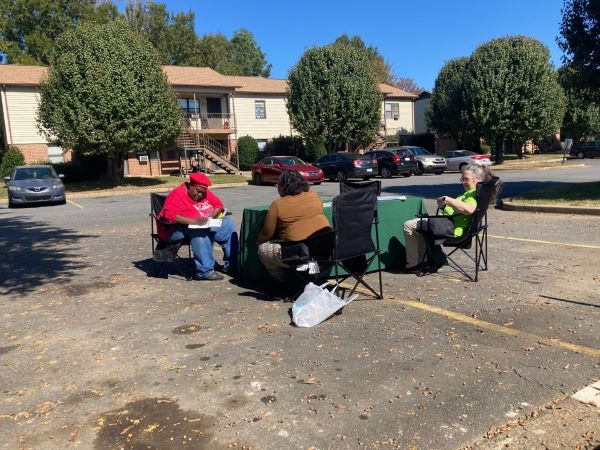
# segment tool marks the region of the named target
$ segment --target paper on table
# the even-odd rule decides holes
[[[222,224],[222,219],[219,219],[209,218],[206,224],[202,225],[188,225],[188,228],[203,228],[220,227]]]

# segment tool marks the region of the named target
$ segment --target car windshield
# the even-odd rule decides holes
[[[305,165],[306,163],[301,160],[301,159],[293,157],[289,157],[291,158],[286,158],[276,159],[273,161],[277,164],[281,164],[283,166],[284,166]]]
[[[408,151],[400,150],[395,150],[393,153],[401,157],[408,157],[412,154]]]
[[[463,150],[462,151],[458,151],[454,152],[454,157],[459,157],[475,155],[477,154],[474,152]]]
[[[416,155],[422,155],[420,156],[427,155],[431,155],[431,153],[424,149],[420,147],[409,147],[410,151],[414,153]]]
[[[16,180],[39,179],[47,179],[56,178],[56,177],[52,169],[48,167],[40,167],[36,168],[30,168],[16,169],[14,179]]]

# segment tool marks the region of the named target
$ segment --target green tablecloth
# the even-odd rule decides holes
[[[378,201],[381,260],[383,269],[395,269],[405,267],[405,252],[403,230],[403,223],[419,214],[427,213],[427,209],[421,198],[407,197],[406,200],[382,200]],[[258,258],[256,241],[261,230],[268,209],[268,205],[244,208],[241,226],[240,237],[240,246],[238,266],[244,281],[255,283],[268,282],[269,278],[266,270]],[[332,220],[332,208],[329,206],[324,208],[324,212],[331,224]],[[373,242],[375,242],[375,227],[372,232]],[[371,270],[376,269],[376,263],[371,266]]]

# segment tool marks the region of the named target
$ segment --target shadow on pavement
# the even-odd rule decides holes
[[[0,287],[4,294],[25,294],[46,283],[51,282],[57,283],[68,281],[78,271],[90,265],[82,260],[78,253],[76,244],[83,239],[97,237],[97,236],[79,234],[72,230],[54,227],[42,222],[32,221],[17,217],[0,219],[0,253],[3,257],[0,261]]]

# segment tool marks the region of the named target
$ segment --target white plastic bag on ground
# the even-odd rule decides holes
[[[325,288],[328,283],[318,286],[310,282],[306,286],[303,292],[294,303],[292,307],[292,319],[295,324],[300,327],[311,327],[320,323],[356,298],[357,294],[351,296],[345,300],[335,295],[335,287],[331,292]]]

